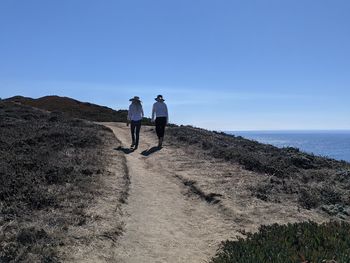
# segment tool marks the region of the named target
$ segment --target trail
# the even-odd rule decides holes
[[[216,206],[201,199],[185,194],[189,191],[176,177],[171,165],[167,165],[163,162],[171,162],[177,154],[176,150],[166,146],[159,151],[155,151],[156,137],[153,132],[141,132],[139,149],[129,154],[127,149],[130,144],[129,128],[120,123],[105,123],[122,143],[123,148],[118,149],[125,152],[131,182],[128,200],[124,208],[125,233],[119,239],[116,249],[114,253],[117,262],[153,262],[164,262],[168,263],[177,262],[208,262],[215,252],[220,242],[239,234],[234,228],[233,222],[221,214]],[[147,126],[142,129],[149,129]]]

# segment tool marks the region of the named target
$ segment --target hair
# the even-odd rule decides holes
[[[141,101],[137,100],[133,100],[132,103],[132,104],[136,106],[139,111],[140,109],[141,111],[142,107]]]

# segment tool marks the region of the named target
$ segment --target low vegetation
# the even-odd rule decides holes
[[[18,103],[46,110],[52,112],[60,112],[69,117],[78,118],[92,121],[101,122],[127,122],[127,110],[114,110],[107,107],[85,102],[81,102],[70,98],[57,96],[47,96],[36,99],[29,98],[20,96],[16,96],[6,99],[5,101]],[[143,118],[143,124],[151,124],[151,120],[148,118]]]
[[[261,226],[257,233],[248,233],[246,239],[239,238],[237,241],[225,241],[220,249],[212,260],[212,263],[237,263],[260,262],[289,263],[294,263],[307,262],[311,263],[322,262],[327,263],[346,262],[350,262],[350,224],[344,223],[331,222],[319,225],[312,222],[304,222],[285,225],[279,225]]]
[[[71,227],[84,225],[87,219],[84,208],[98,195],[101,175],[105,173],[104,155],[102,149],[115,138],[110,130],[82,120],[68,118],[58,113],[51,113],[10,102],[0,101],[0,215],[0,262],[59,262],[57,248],[66,245],[66,235]]]
[[[35,100],[28,98],[16,97],[0,102],[0,262],[60,262],[59,254],[60,248],[69,245],[67,234],[72,227],[85,225],[89,218],[84,209],[98,196],[102,176],[106,171],[106,157],[103,150],[115,138],[109,129],[71,117],[95,121],[126,121],[126,111],[114,111],[108,108],[55,96],[49,96]],[[350,215],[350,164],[348,163],[305,153],[295,148],[279,148],[234,136],[185,126],[168,128],[166,139],[174,145],[195,147],[210,156],[240,165],[249,170],[260,173],[266,179],[250,188],[252,195],[266,201],[282,202],[287,198],[296,202],[302,207],[308,209],[318,209],[338,218],[348,219]],[[283,225],[262,226],[257,233],[246,233],[246,238],[235,241],[225,241],[211,263],[246,262],[350,262],[350,226],[346,223],[332,222],[320,225],[311,222]],[[143,124],[150,124],[149,119],[145,119]]]
[[[168,129],[169,143],[174,143],[182,146],[187,145],[201,149],[207,154],[213,157],[242,165],[245,169],[257,172],[266,178],[262,183],[251,188],[252,194],[262,200],[280,202],[285,198],[296,201],[301,206],[307,209],[318,208],[326,212],[331,215],[335,215],[344,218],[350,216],[350,164],[343,161],[339,161],[302,152],[295,148],[279,148],[243,138],[229,135],[186,126],[181,126]]]

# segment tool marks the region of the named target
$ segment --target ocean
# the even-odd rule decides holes
[[[264,143],[273,145],[279,147],[296,147],[303,151],[317,155],[325,156],[339,160],[344,160],[350,162],[350,131],[231,131],[226,133],[244,137],[244,138],[251,139]]]

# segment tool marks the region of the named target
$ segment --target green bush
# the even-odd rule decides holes
[[[343,222],[342,223],[334,222],[325,223],[320,225],[311,221],[309,222],[297,223],[285,225],[274,224],[269,226],[261,226],[257,233],[248,233],[246,239],[240,238],[236,241],[225,241],[211,262],[214,263],[235,263],[258,262],[272,262],[276,263],[303,262],[315,263],[318,262],[350,262],[350,224]]]

